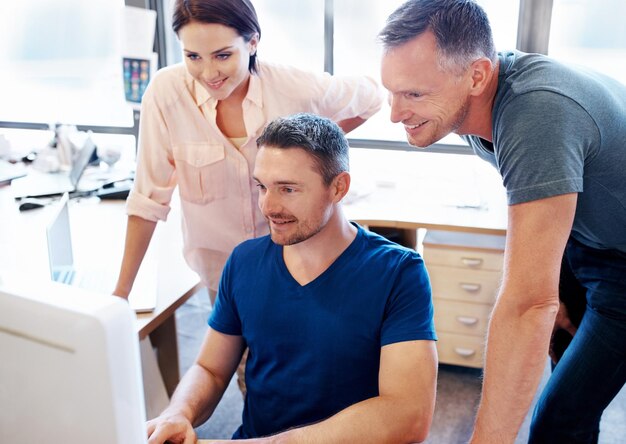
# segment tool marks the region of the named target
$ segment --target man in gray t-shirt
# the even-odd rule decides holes
[[[513,442],[538,386],[548,350],[553,359],[554,371],[536,406],[529,442],[538,443],[597,443],[601,413],[626,382],[626,181],[623,173],[626,162],[626,85],[583,68],[568,67],[542,55],[517,52],[495,53],[489,22],[483,10],[472,0],[409,0],[390,16],[380,35],[385,50],[382,61],[382,82],[391,94],[391,121],[403,122],[410,144],[424,148],[450,133],[461,134],[479,156],[493,164],[501,174],[507,191],[509,207],[504,279],[489,327],[483,392],[472,442]]]

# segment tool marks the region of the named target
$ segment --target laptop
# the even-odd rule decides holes
[[[68,204],[70,199],[68,193],[64,193],[60,201],[59,206],[47,228],[47,239],[51,280],[58,282],[100,292],[111,292],[117,279],[117,274],[116,270],[98,269],[82,269],[74,264]],[[147,255],[143,261],[129,297],[129,303],[136,313],[145,313],[155,311],[157,299],[157,278],[156,261]]]
[[[26,177],[13,180],[11,187],[13,194],[16,199],[28,197],[40,197],[61,195],[66,192],[74,192],[79,190],[79,182],[92,156],[96,149],[96,144],[88,137],[73,164],[69,173],[44,173],[31,170]],[[85,191],[91,191],[97,189],[102,184],[93,184],[93,186],[85,188]]]

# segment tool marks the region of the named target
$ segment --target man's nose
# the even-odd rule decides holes
[[[397,97],[390,96],[389,101],[390,106],[391,110],[390,115],[390,119],[393,123],[397,123],[401,122],[407,118],[410,113],[408,109],[404,106],[403,100]]]
[[[268,191],[259,196],[259,205],[262,212],[266,215],[272,214],[279,213],[280,205],[275,193]]]

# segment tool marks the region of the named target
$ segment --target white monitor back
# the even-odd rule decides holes
[[[0,273],[0,413],[0,443],[56,443],[77,444],[146,443],[145,410],[142,386],[138,339],[135,329],[135,315],[127,303],[113,296],[92,294],[77,287],[71,287],[51,282],[34,283],[13,276],[9,279]]]

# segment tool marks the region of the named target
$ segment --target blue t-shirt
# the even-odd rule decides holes
[[[475,136],[465,138],[480,157],[489,161],[500,171],[510,205],[574,192],[579,193],[572,236],[584,244],[593,248],[626,250],[626,177],[624,173],[626,162],[626,86],[613,79],[580,67],[574,68],[557,62],[545,56],[514,51],[499,54],[500,68],[497,91],[493,108],[493,145]]]
[[[415,340],[436,340],[434,328],[430,281],[422,259],[415,251],[402,247],[358,226],[356,239],[321,275],[307,285],[301,286],[290,274],[283,260],[283,247],[273,243],[269,236],[245,241],[235,249],[227,262],[221,279],[217,301],[209,321],[211,328],[228,335],[242,335],[249,348],[246,370],[247,393],[244,406],[242,425],[232,438],[248,438],[268,435],[325,419],[355,403],[378,395],[378,377],[381,347],[396,342]]]

